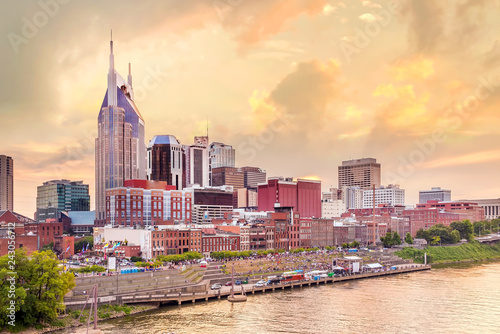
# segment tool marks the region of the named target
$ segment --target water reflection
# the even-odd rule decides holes
[[[271,292],[265,294],[249,295],[248,302],[232,304],[224,300],[167,307],[147,313],[100,323],[104,333],[208,333],[212,334],[225,333],[449,333],[497,333],[500,313],[500,290],[497,285],[500,280],[500,263],[492,262],[480,265],[455,265],[423,272],[349,282],[345,282],[299,289]]]

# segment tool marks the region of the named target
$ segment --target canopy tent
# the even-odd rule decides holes
[[[369,263],[371,264],[367,264],[364,266],[370,269],[376,269],[383,268],[383,266],[381,264],[377,263]]]
[[[358,261],[362,260],[362,258],[357,256],[346,256],[342,259],[349,261]]]

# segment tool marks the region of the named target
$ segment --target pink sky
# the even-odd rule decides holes
[[[137,104],[146,122],[146,142],[155,135],[173,134],[183,143],[192,143],[193,135],[203,135],[209,119],[211,141],[220,141],[235,146],[237,166],[254,165],[266,169],[269,176],[317,177],[321,179],[324,190],[337,184],[337,166],[351,158],[374,157],[382,164],[383,183],[399,183],[406,191],[406,202],[411,205],[418,200],[418,191],[435,186],[451,189],[453,199],[500,198],[500,112],[500,45],[497,39],[500,26],[499,1],[356,1],[301,0],[99,1],[53,1],[43,7],[39,2],[9,1],[0,14],[0,67],[0,153],[12,156],[15,161],[15,211],[32,217],[35,210],[36,187],[46,180],[65,178],[90,184],[93,207],[94,171],[94,141],[99,110],[106,88],[110,29],[113,29],[116,69],[126,76],[127,64],[131,60]]]

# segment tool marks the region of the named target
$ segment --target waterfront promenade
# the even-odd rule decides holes
[[[123,304],[156,304],[159,306],[167,304],[176,304],[180,305],[186,302],[192,303],[214,299],[220,299],[226,297],[230,294],[231,287],[224,287],[219,290],[209,290],[209,280],[202,280],[196,287],[195,291],[191,292],[174,292],[170,289],[153,291],[147,293],[143,292],[98,297],[98,304]],[[235,286],[235,292],[241,292],[242,286],[247,294],[264,293],[280,290],[302,288],[320,285],[361,279],[365,279],[413,272],[432,269],[430,265],[412,264],[399,266],[398,269],[375,272],[367,272],[360,274],[323,278],[318,280],[305,280],[258,287],[253,284],[246,284],[239,286]],[[73,309],[81,308],[85,303],[85,299],[70,297],[66,297],[65,302],[67,307]]]

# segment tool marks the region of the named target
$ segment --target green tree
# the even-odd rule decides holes
[[[441,240],[441,237],[437,235],[435,236],[433,236],[431,241],[431,245],[436,245],[440,244]]]
[[[432,236],[429,230],[419,229],[416,234],[416,238],[423,239],[424,239],[429,243],[431,242]]]
[[[340,246],[344,249],[345,249],[349,248],[349,244],[348,243],[344,243]]]
[[[482,234],[484,235],[485,228],[484,226],[484,222],[480,221],[478,221],[473,223],[473,233],[478,236]]]
[[[25,252],[16,250],[15,255],[7,255],[0,258],[0,278],[2,278],[0,286],[0,297],[1,311],[4,315],[10,302],[4,300],[4,294],[10,283],[4,279],[7,275],[6,270],[17,272],[16,283],[16,321],[21,321],[23,326],[31,326],[37,323],[50,323],[56,320],[58,316],[65,308],[63,299],[65,294],[71,290],[75,285],[73,273],[68,272],[63,272],[59,262],[55,254],[51,251],[33,252],[29,259]],[[9,261],[12,261],[13,256],[15,260],[15,268],[11,269]]]
[[[89,236],[85,237],[76,242],[75,243],[74,247],[75,251],[75,253],[80,253],[85,245],[86,250],[87,248],[87,244],[89,244],[89,248],[92,249],[93,249],[93,238],[92,236]]]
[[[350,245],[351,248],[358,248],[360,245],[358,241],[354,240]]]
[[[451,240],[453,244],[460,242],[461,238],[460,239],[460,234],[458,230],[453,230],[450,234],[452,240]]]
[[[463,221],[457,222],[453,222],[450,224],[450,228],[459,232],[461,240],[462,239],[468,239],[469,235],[473,233],[473,226],[469,220],[465,220]]]
[[[392,241],[393,245],[401,245],[402,241],[401,243],[401,238],[397,232],[393,232]]]
[[[413,244],[413,239],[410,233],[411,232],[408,232],[405,237],[405,242],[408,244]]]
[[[391,231],[387,231],[385,237],[381,237],[380,239],[386,248],[392,247],[393,243],[393,237]]]
[[[54,242],[53,241],[48,244],[43,245],[40,249],[40,251],[52,251],[54,246]]]

